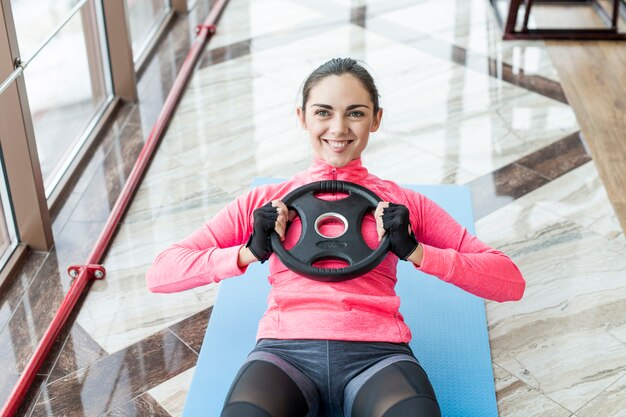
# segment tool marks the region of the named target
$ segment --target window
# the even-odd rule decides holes
[[[138,62],[145,53],[147,53],[149,46],[159,29],[166,19],[171,9],[171,0],[126,0],[128,17],[132,43],[132,49],[135,62]]]
[[[0,269],[2,268],[13,251],[16,247],[18,242],[14,218],[12,208],[10,202],[4,167],[4,159],[0,156]]]
[[[21,54],[28,62],[24,76],[42,173],[47,197],[52,193],[112,98],[111,86],[107,55],[100,51],[106,51],[103,42],[103,21],[100,1],[93,0],[65,2],[47,0],[41,8],[41,0],[14,0],[14,18]],[[41,50],[37,51],[38,45],[53,35]],[[32,28],[36,28],[35,33],[31,33]]]

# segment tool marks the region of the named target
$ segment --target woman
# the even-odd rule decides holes
[[[441,416],[430,381],[408,345],[412,335],[398,310],[400,302],[394,291],[398,259],[412,262],[416,268],[481,297],[498,301],[519,300],[524,292],[525,282],[519,271],[509,258],[471,235],[441,208],[422,195],[370,174],[361,163],[361,155],[367,145],[370,134],[379,128],[383,113],[379,105],[377,89],[370,74],[353,59],[334,59],[318,67],[307,79],[303,88],[303,103],[296,111],[301,124],[308,133],[314,156],[312,167],[284,182],[255,188],[227,206],[191,236],[161,253],[147,273],[148,287],[155,292],[181,291],[242,274],[250,263],[269,260],[271,290],[268,300],[268,308],[259,324],[256,346],[234,380],[224,406],[222,417],[302,417],[306,416],[343,417],[384,417]],[[272,253],[269,234],[276,231],[286,247],[294,245],[302,226],[280,199],[292,190],[310,182],[333,179],[357,183],[373,191],[383,200],[362,228],[365,241],[374,248],[385,233],[390,236],[390,252],[376,268],[360,277],[342,282],[319,282],[302,277],[286,268]],[[330,223],[322,233],[332,236],[337,226]],[[338,266],[338,262],[328,260],[324,267]]]

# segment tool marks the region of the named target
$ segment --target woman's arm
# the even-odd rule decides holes
[[[146,274],[147,285],[150,291],[163,293],[178,292],[219,281],[225,278],[240,275],[245,271],[245,265],[239,265],[239,253],[245,242],[236,230],[242,226],[237,214],[229,212],[234,208],[230,205],[220,211],[217,215],[188,237],[162,251],[156,258]]]
[[[525,281],[516,265],[503,253],[487,245],[471,234],[451,217],[447,212],[427,197],[409,190],[407,194],[409,209],[412,214],[411,223],[420,246],[408,257],[421,271],[435,276],[480,297],[501,302],[519,300],[523,295],[525,288]]]
[[[416,249],[412,252],[406,260],[411,262],[417,266],[418,267],[420,267],[423,259],[423,247],[422,245],[418,243],[418,245]]]
[[[263,204],[268,195],[268,190],[262,186],[230,203],[221,210],[210,220],[188,237],[164,250],[156,258],[145,275],[149,291],[166,293],[182,291],[211,283],[218,282],[223,279],[243,274],[249,264],[257,260],[245,245],[252,231],[252,211]]]
[[[277,193],[284,193],[285,184],[275,184],[256,188],[240,197],[219,211],[216,216],[190,236],[182,241],[171,246],[159,254],[147,272],[146,277],[148,288],[154,292],[178,292],[243,274],[248,265],[259,260],[250,249],[256,247],[259,253],[258,241],[252,240],[250,248],[246,245],[257,223],[263,229],[262,218],[256,218],[257,214],[263,212],[259,208],[269,201]],[[281,200],[274,200],[270,202],[276,211],[275,225],[270,226],[283,240],[290,213]],[[255,238],[264,241],[263,233],[268,233],[268,230],[257,230]]]

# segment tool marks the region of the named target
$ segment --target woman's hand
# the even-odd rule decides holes
[[[419,245],[411,228],[409,218],[409,211],[404,205],[385,202],[380,202],[377,207],[374,213],[377,226],[378,240],[380,241],[386,232],[390,237],[390,250],[401,259],[406,260],[413,254]]]
[[[267,261],[273,252],[271,245],[271,234],[274,230],[279,236],[282,242],[284,240],[288,221],[292,220],[295,215],[295,212],[290,212],[285,204],[280,200],[275,200],[253,211],[254,220],[253,231],[245,247],[257,259],[262,262]],[[250,259],[245,252],[240,251],[240,264],[248,265]]]

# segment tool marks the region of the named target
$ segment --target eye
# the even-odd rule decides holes
[[[365,115],[363,112],[359,111],[352,111],[348,113],[349,118],[350,117],[357,118],[361,118],[365,116]]]
[[[322,116],[320,117],[325,117],[330,115],[329,111],[324,109],[319,109],[315,111],[315,115]]]

